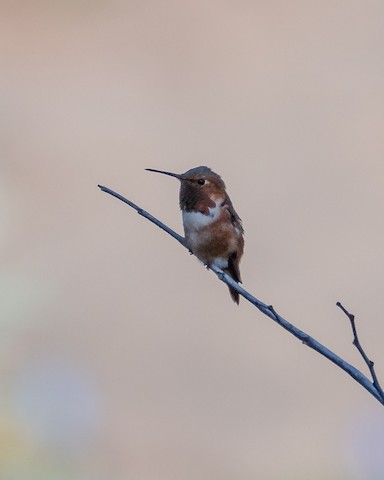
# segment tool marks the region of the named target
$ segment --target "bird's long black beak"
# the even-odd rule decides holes
[[[154,169],[146,168],[148,169],[144,169],[148,171],[149,171],[163,174],[177,178],[181,180],[181,175],[174,173],[163,171],[158,170]]]

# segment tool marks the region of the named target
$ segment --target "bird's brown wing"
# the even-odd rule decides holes
[[[245,233],[244,232],[241,219],[235,210],[231,201],[230,197],[226,194],[226,196],[224,200],[222,205],[227,207],[228,211],[229,212],[231,217],[231,221],[234,226],[240,230],[241,234]]]
[[[230,275],[237,283],[241,283],[241,277],[240,273],[239,264],[241,257],[243,253],[244,246],[244,242],[243,235],[244,231],[241,219],[234,208],[230,198],[226,193],[226,195],[222,205],[226,208],[230,216],[231,222],[234,227],[240,232],[239,238],[239,242],[237,250],[231,253],[228,259],[228,267],[224,269],[224,272]],[[237,291],[230,287],[229,286],[229,290],[232,298],[238,305],[239,303],[239,295]]]

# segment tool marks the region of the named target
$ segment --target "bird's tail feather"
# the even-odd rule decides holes
[[[241,284],[241,280],[238,262],[236,262],[236,252],[234,252],[229,256],[228,263],[228,267],[222,270],[227,274],[234,280],[238,283],[240,282]],[[229,286],[229,289],[232,300],[237,304],[239,304],[240,295],[239,294],[236,290]]]

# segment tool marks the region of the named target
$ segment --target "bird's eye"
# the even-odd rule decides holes
[[[197,180],[197,183],[200,185],[204,185],[205,183],[205,179],[204,179],[201,178]]]

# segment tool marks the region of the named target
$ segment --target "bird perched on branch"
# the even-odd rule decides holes
[[[191,169],[182,174],[178,174],[159,170],[151,169],[146,170],[163,174],[177,178],[181,182],[179,200],[185,235],[186,245],[192,253],[208,267],[214,265],[221,269],[236,281],[241,283],[239,265],[244,249],[243,229],[241,220],[234,208],[226,190],[225,184],[221,177],[206,166],[200,166]],[[239,305],[239,295],[237,291],[230,287],[229,288],[232,299]]]

